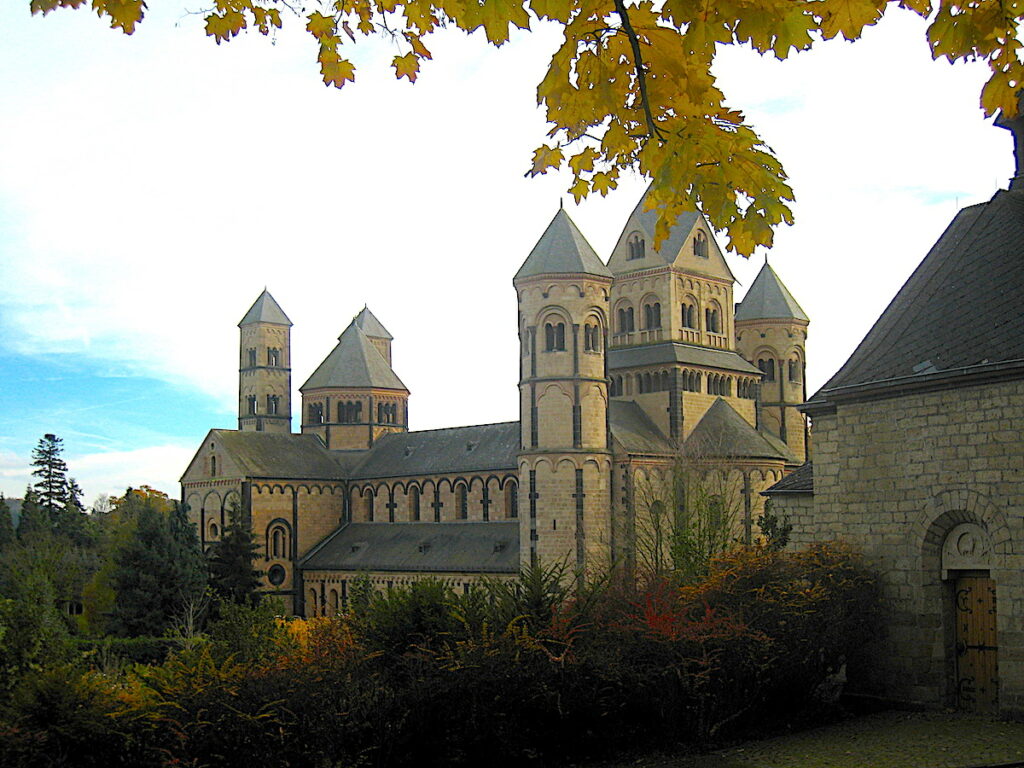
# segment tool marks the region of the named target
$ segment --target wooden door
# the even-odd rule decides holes
[[[957,689],[958,707],[963,710],[975,712],[996,712],[998,704],[998,678],[996,624],[996,584],[991,578],[982,576],[965,576],[957,579],[955,596]]]

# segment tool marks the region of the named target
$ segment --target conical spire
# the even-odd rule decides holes
[[[796,301],[766,260],[764,264],[744,298],[737,307],[734,318],[736,322],[765,319],[793,319],[809,323],[809,318]]]
[[[266,323],[291,326],[291,322],[274,298],[265,288],[257,299],[239,323],[239,327],[256,323]]]
[[[304,392],[312,389],[335,388],[377,388],[407,391],[407,389],[369,338],[354,320],[341,335],[337,345],[299,390]]]
[[[518,279],[544,274],[594,274],[611,278],[611,273],[565,211],[561,207],[515,276]]]
[[[391,335],[365,304],[364,307],[355,317],[353,322],[369,337],[390,340],[394,339]]]

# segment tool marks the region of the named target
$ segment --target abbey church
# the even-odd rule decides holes
[[[299,388],[300,432],[292,433],[290,319],[266,290],[240,321],[238,430],[211,429],[182,477],[182,497],[206,547],[219,539],[235,504],[258,536],[267,591],[282,597],[293,612],[307,616],[338,612],[346,603],[354,578],[368,578],[381,589],[430,575],[463,590],[482,577],[514,576],[524,564],[559,563],[578,572],[598,572],[616,563],[637,564],[647,528],[680,503],[665,495],[684,460],[719,482],[713,500],[738,539],[757,538],[764,491],[807,460],[804,372],[808,318],[767,262],[738,305],[734,305],[734,279],[704,217],[692,212],[679,217],[666,240],[654,248],[655,215],[639,203],[605,263],[563,209],[558,211],[512,280],[518,297],[520,421],[409,432],[409,392],[399,376],[401,360],[392,361],[391,335],[367,307],[357,314],[320,365]]]

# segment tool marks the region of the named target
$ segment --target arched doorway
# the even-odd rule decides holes
[[[987,531],[977,523],[960,523],[947,534],[942,549],[942,576],[953,585],[954,646],[957,705],[959,709],[975,712],[998,712],[998,661],[996,585],[991,576],[992,543]]]

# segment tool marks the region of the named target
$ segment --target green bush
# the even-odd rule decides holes
[[[162,664],[174,646],[174,641],[161,637],[135,637],[125,638],[109,636],[102,638],[79,638],[76,643],[78,654],[91,665],[104,669],[131,664]]]

